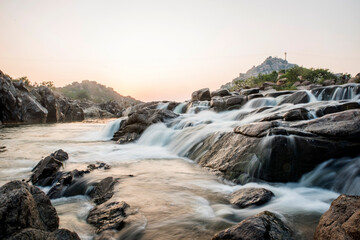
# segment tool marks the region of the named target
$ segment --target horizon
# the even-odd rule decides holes
[[[309,68],[325,68],[335,73],[341,72],[356,75],[360,70],[360,22],[357,18],[357,10],[360,6],[360,2],[353,0],[345,1],[303,1],[297,4],[285,1],[268,2],[264,0],[255,2],[210,0],[177,2],[160,0],[151,2],[143,1],[109,1],[105,4],[98,1],[67,1],[61,2],[40,0],[31,2],[18,0],[12,1],[5,0],[0,2],[0,28],[6,37],[0,38],[0,70],[14,78],[27,76],[31,82],[53,81],[57,87],[85,80],[95,81],[113,89],[123,96],[130,96],[141,101],[164,100],[184,101],[190,98],[192,92],[202,88],[217,89],[252,67],[260,64],[269,56],[283,58],[284,52],[288,53],[287,58],[288,62]]]

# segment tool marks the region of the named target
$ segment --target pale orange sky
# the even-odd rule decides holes
[[[93,80],[111,87],[123,95],[130,95],[143,101],[156,100],[187,100],[194,90],[205,87],[215,90],[251,67],[260,64],[268,55],[282,57],[287,50],[289,62],[308,67],[318,67],[327,68],[334,72],[347,72],[353,75],[360,72],[360,19],[358,15],[360,0],[330,1],[320,0],[316,1],[262,0],[249,1],[233,0],[185,0],[179,1],[167,0],[97,1],[85,0],[81,1],[31,0],[0,0],[0,69],[13,77],[28,76],[32,82],[53,81],[56,86],[63,86],[74,81]]]

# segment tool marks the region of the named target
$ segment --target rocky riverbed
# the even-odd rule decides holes
[[[310,91],[263,91],[259,89],[247,89],[240,92],[230,92],[224,89],[212,92],[204,88],[193,93],[190,100],[182,103],[174,102],[156,102],[140,104],[124,111],[123,116],[107,125],[82,123],[27,126],[0,129],[4,147],[0,157],[3,164],[0,174],[2,196],[0,222],[8,222],[17,228],[3,227],[2,238],[17,238],[22,233],[35,239],[58,238],[57,234],[67,234],[64,239],[111,239],[306,239],[357,239],[359,235],[358,226],[359,198],[350,195],[360,195],[359,177],[360,135],[360,84],[354,84],[316,88]],[[17,192],[24,193],[28,197],[20,197],[20,202],[35,201],[32,205],[36,215],[30,215],[35,225],[21,216],[11,220],[6,213],[15,204],[9,196]],[[30,196],[35,193],[39,195],[48,208],[57,210],[51,215],[55,222],[53,227],[43,227],[36,219],[39,213],[35,197]],[[56,119],[57,111],[48,111],[44,121]],[[59,230],[56,221],[59,214],[60,227],[69,230]],[[26,105],[19,104],[21,108],[27,109]]]

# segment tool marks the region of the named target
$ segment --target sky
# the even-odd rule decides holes
[[[129,95],[142,101],[161,100],[171,100],[182,101],[190,98],[193,91],[207,87],[214,91],[254,65],[260,65],[268,56],[283,57],[286,50],[289,62],[305,67],[326,68],[336,73],[345,72],[354,75],[360,72],[360,19],[358,13],[360,6],[360,0],[272,0],[114,0],[0,0],[0,69],[14,78],[26,76],[33,82],[53,81],[56,86],[64,86],[75,81],[92,80],[113,88],[122,95]]]

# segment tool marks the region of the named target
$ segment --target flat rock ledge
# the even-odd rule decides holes
[[[262,188],[243,188],[231,194],[230,203],[240,208],[245,208],[253,206],[259,206],[269,202],[274,195],[272,192],[266,189]]]
[[[273,213],[268,211],[264,211],[252,217],[249,217],[242,221],[238,224],[234,226],[217,233],[212,239],[213,240],[263,240],[290,240],[294,239],[292,230],[277,216]]]

